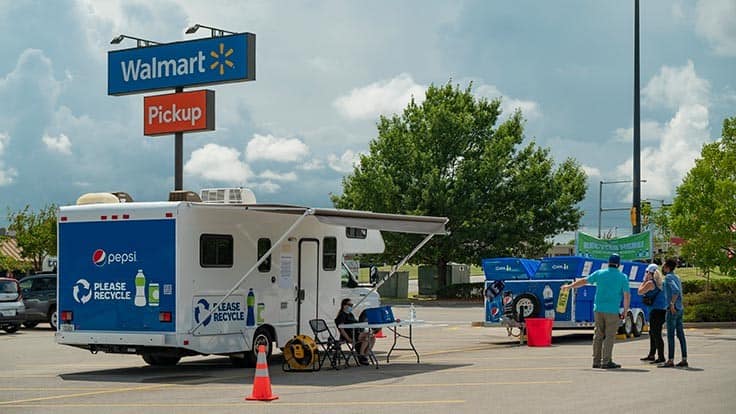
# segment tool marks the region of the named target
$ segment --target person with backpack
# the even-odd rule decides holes
[[[652,263],[646,269],[644,281],[638,289],[638,294],[643,297],[642,302],[649,307],[649,320],[650,328],[649,332],[650,342],[649,354],[641,359],[643,361],[648,361],[653,364],[657,364],[665,362],[664,353],[664,340],[662,336],[662,329],[665,322],[667,307],[667,300],[663,291],[664,279],[656,264]],[[655,352],[658,356],[655,360]]]

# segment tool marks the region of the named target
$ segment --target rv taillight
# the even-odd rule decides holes
[[[172,317],[171,312],[160,312],[159,315],[159,321],[162,322],[170,322],[172,321]]]
[[[73,315],[72,311],[62,311],[61,314],[61,320],[64,322],[69,322],[73,320]]]

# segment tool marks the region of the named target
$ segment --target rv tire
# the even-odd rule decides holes
[[[640,314],[639,312],[634,320],[635,321],[632,325],[632,332],[635,338],[636,337],[640,337],[643,331],[644,325],[645,324],[643,315],[640,311]]]
[[[177,356],[171,356],[148,354],[142,354],[143,360],[148,364],[152,366],[172,366],[176,365],[180,361],[181,357]]]
[[[253,338],[253,345],[251,350],[245,352],[244,364],[248,367],[255,367],[257,362],[258,348],[259,345],[266,345],[266,353],[267,361],[270,357],[273,349],[273,339],[270,330],[264,327],[259,327],[256,331]]]

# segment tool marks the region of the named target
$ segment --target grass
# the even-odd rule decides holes
[[[699,268],[693,267],[687,268],[679,268],[674,271],[682,280],[705,280],[705,278],[702,274],[702,272]],[[720,273],[715,270],[711,270],[711,275],[710,273],[711,280],[718,279],[728,279],[731,277]]]
[[[409,280],[418,280],[418,270],[420,265],[404,265],[398,271],[409,271]],[[369,280],[369,268],[360,268],[359,277],[361,283],[367,283]],[[482,269],[480,266],[472,265],[470,268],[470,276],[481,276],[484,274]],[[378,266],[379,271],[391,271],[391,266]]]

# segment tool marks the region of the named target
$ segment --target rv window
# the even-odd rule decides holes
[[[267,238],[259,238],[257,245],[257,259],[259,260],[271,247],[271,240]],[[260,264],[258,268],[259,272],[270,272],[271,268],[271,254],[265,261]]]
[[[346,227],[346,236],[347,238],[356,239],[366,239],[367,235],[367,229],[364,228]]]
[[[233,267],[233,237],[229,235],[202,234],[200,238],[200,267]]]
[[[337,239],[334,237],[325,237],[323,240],[323,270],[336,270],[337,266]]]

